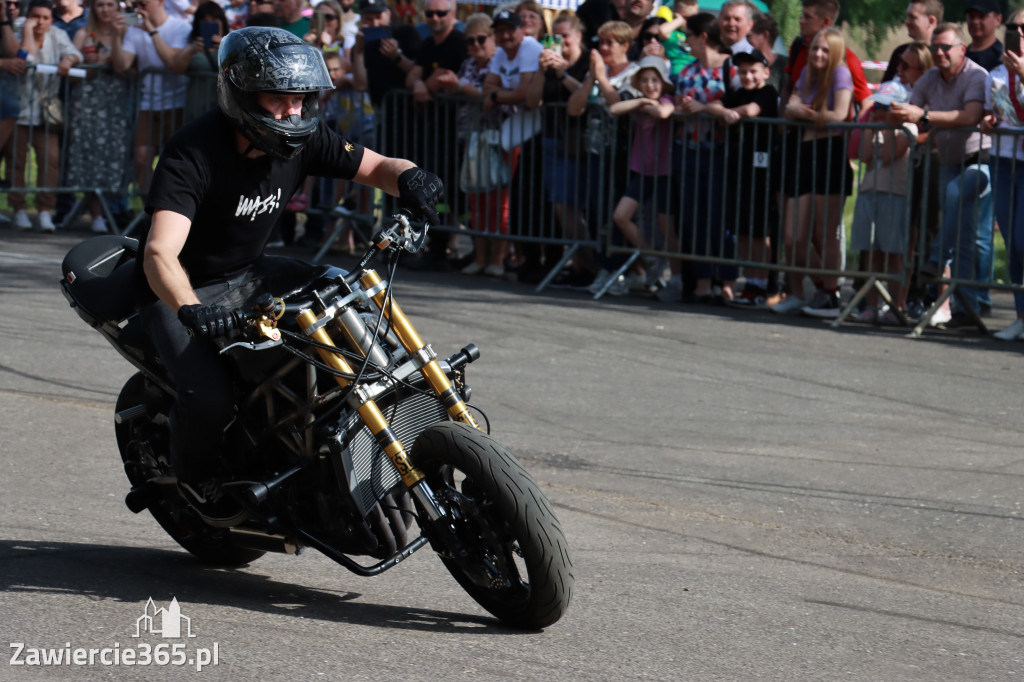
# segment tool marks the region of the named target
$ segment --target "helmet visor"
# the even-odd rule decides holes
[[[233,85],[244,92],[268,91],[287,92],[311,92],[334,88],[321,51],[308,45],[300,44],[285,44],[266,49],[260,62],[260,68],[246,68],[245,63],[240,62],[229,67],[227,75]]]

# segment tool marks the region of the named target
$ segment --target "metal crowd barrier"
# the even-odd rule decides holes
[[[408,91],[391,91],[377,112],[349,109],[340,130],[386,155],[407,157],[440,175],[449,189],[440,232],[465,231],[475,237],[548,247],[544,285],[581,249],[620,257],[617,274],[624,273],[637,258],[662,258],[685,263],[689,276],[735,279],[740,270],[783,270],[795,277],[844,278],[858,283],[834,325],[842,324],[871,289],[892,305],[886,283],[907,287],[911,270],[924,274],[914,281],[939,286],[938,299],[912,332],[918,336],[948,298],[954,296],[980,330],[985,328],[973,305],[994,288],[1024,295],[1019,252],[1024,248],[1015,225],[1024,220],[1017,205],[1024,190],[1024,131],[999,130],[992,137],[992,150],[943,167],[931,147],[911,140],[906,199],[898,225],[909,228],[899,250],[905,268],[891,273],[880,260],[844,259],[846,248],[840,215],[851,199],[845,189],[862,183],[864,168],[847,160],[851,137],[885,130],[884,124],[842,123],[824,128],[836,136],[823,142],[800,142],[811,126],[780,119],[748,119],[728,128],[703,116],[671,120],[670,143],[655,148],[654,161],[669,161],[668,184],[640,178],[647,209],[637,215],[646,246],[624,244],[611,216],[628,179],[635,116],[615,118],[593,107],[580,117],[570,117],[564,105],[549,105],[534,111],[485,111],[480,100],[438,95],[429,103],[416,103]],[[122,80],[106,67],[86,66],[90,80],[26,77],[7,78],[3,98],[21,78],[31,86],[22,93],[30,104],[56,95],[63,126],[40,115],[25,126],[8,119],[0,125],[0,144],[6,129],[3,194],[13,206],[27,193],[95,196],[112,230],[116,225],[110,203],[145,193],[138,176],[153,164],[140,150],[154,154],[178,126],[216,104],[214,74],[192,73],[183,108],[175,105],[160,86],[157,106],[143,114],[141,84],[147,78],[167,79],[172,73],[154,69]],[[72,183],[78,136],[88,137],[88,149],[103,148],[116,162],[123,148],[120,178],[101,187]],[[336,211],[333,185],[323,186],[320,201],[305,212],[339,219],[317,255],[319,260],[345,225],[367,233],[379,208],[371,204]],[[1010,282],[993,282],[994,211],[1013,263]],[[89,83],[101,78],[123,85],[124,97],[105,96],[90,104]],[[840,228],[808,240],[805,224],[821,219]],[[669,216],[669,230],[658,230],[654,218],[658,212]],[[895,179],[875,177],[877,195]],[[72,221],[84,205],[82,199],[64,222]],[[34,164],[38,174],[26,182],[25,171]],[[936,206],[943,208],[944,220],[934,216]]]
[[[606,117],[599,114],[593,119],[604,127],[588,133],[588,119],[570,117],[564,102],[535,109],[485,111],[480,99],[435,94],[433,102],[415,103],[410,91],[389,91],[378,114],[378,145],[383,154],[403,156],[438,174],[446,185],[446,200],[439,232],[466,232],[474,237],[551,247],[547,260],[548,277],[537,288],[542,288],[579,249],[596,249],[601,243],[614,200],[612,189],[617,162],[614,157],[618,136]],[[592,220],[596,214],[606,219]]]

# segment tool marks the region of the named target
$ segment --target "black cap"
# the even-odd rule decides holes
[[[737,53],[732,56],[733,63],[738,64],[760,63],[767,67],[770,66],[768,60],[760,50],[755,49],[750,52],[743,52]]]
[[[493,17],[493,25],[495,26],[500,23],[504,23],[516,28],[522,27],[522,19],[517,13],[509,10],[502,10]]]
[[[971,0],[969,3],[965,12],[976,11],[981,12],[986,14],[992,12],[999,14],[1002,14],[1002,8],[998,0]]]

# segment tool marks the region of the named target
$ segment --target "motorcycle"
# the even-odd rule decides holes
[[[131,292],[139,242],[111,234],[87,239],[70,250],[62,263],[62,291],[74,310],[138,370],[121,389],[114,414],[116,440],[131,488],[124,501],[132,512],[147,510],[177,543],[203,562],[224,566],[243,566],[269,551],[295,554],[312,547],[361,577],[379,575],[429,544],[453,577],[482,607],[507,625],[538,630],[559,621],[571,601],[575,574],[567,543],[549,501],[518,461],[490,436],[485,414],[471,406],[465,367],[480,356],[472,343],[443,360],[420,337],[390,293],[400,254],[421,249],[429,227],[417,231],[401,213],[389,228],[380,231],[356,268],[350,272],[329,265],[316,268],[312,277],[285,292],[260,295],[249,310],[235,310],[239,335],[219,343],[236,391],[236,415],[227,430],[220,466],[228,474],[222,489],[238,505],[239,513],[229,520],[208,518],[181,493],[170,464],[168,418],[176,388],[147,338]],[[387,282],[369,264],[385,254],[388,258]]]

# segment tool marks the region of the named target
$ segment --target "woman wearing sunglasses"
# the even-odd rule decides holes
[[[326,51],[336,51],[345,48],[342,22],[343,10],[336,0],[322,0],[316,7],[311,20],[311,30],[304,38],[305,42]],[[351,41],[354,45],[354,35]]]
[[[18,84],[18,98],[21,108],[18,120],[19,129],[15,135],[16,159],[13,165],[12,187],[25,187],[29,143],[36,152],[37,187],[56,187],[59,182],[59,143],[56,127],[45,120],[44,104],[58,95],[61,76],[66,76],[70,68],[82,61],[82,54],[75,48],[66,32],[53,26],[54,5],[48,0],[31,0],[21,38],[21,47],[27,60],[37,65],[57,65],[57,74],[43,74],[33,71],[21,77]],[[52,233],[56,228],[51,215],[56,206],[56,195],[51,192],[38,192],[36,196],[39,230]],[[15,227],[24,230],[32,229],[32,224],[25,210],[26,197],[25,193],[11,193],[8,201],[15,210]]]
[[[89,11],[87,23],[75,33],[74,44],[83,54],[85,64],[89,66],[87,77],[79,89],[73,108],[68,149],[67,180],[69,185],[95,188],[113,193],[121,189],[129,150],[129,130],[124,103],[129,97],[129,82],[110,68],[113,43],[122,41],[126,26],[123,14],[116,0],[89,0],[87,6]],[[108,226],[97,194],[91,193],[86,196],[86,206],[93,217],[91,228],[94,233],[108,232]]]

